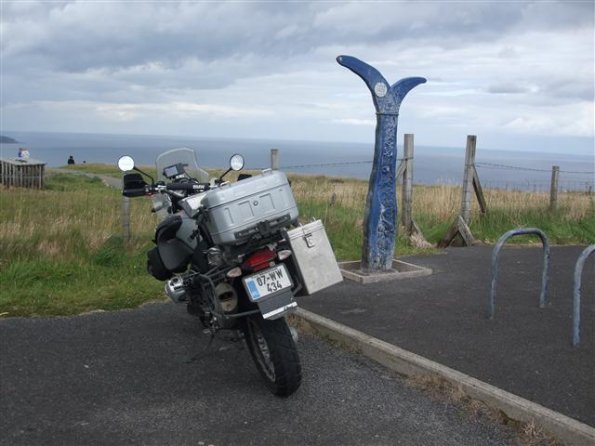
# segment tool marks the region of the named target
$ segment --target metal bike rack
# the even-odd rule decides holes
[[[587,259],[595,250],[595,244],[593,244],[583,250],[578,259],[575,266],[574,277],[573,300],[573,329],[572,346],[578,346],[580,339],[580,297],[581,279],[584,265]]]
[[[543,231],[537,228],[519,228],[508,231],[499,238],[492,253],[491,274],[491,288],[489,298],[487,316],[489,320],[493,319],[495,308],[495,295],[498,266],[498,260],[499,254],[505,242],[510,238],[514,236],[523,235],[534,234],[539,236],[543,244],[544,255],[543,262],[542,285],[539,301],[539,307],[543,308],[546,303],[547,286],[549,266],[550,250],[548,239]]]

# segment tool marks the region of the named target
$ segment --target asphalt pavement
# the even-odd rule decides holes
[[[268,392],[242,343],[219,338],[207,349],[209,337],[203,333],[197,320],[186,313],[185,307],[162,302],[131,310],[104,312],[72,317],[38,318],[16,318],[0,320],[0,445],[200,445],[251,445],[274,444],[297,445],[506,445],[515,443],[514,432],[480,416],[471,415],[445,401],[435,400],[405,383],[402,378],[374,365],[363,357],[345,352],[308,335],[302,335],[298,344],[303,367],[303,383],[297,393],[286,399],[277,398]]]
[[[595,256],[591,256],[584,265],[581,294],[581,344],[572,348],[573,276],[576,261],[584,246],[552,246],[547,296],[549,301],[545,308],[539,308],[543,254],[541,247],[507,247],[501,252],[493,321],[486,318],[491,275],[491,245],[467,248],[449,248],[435,255],[404,257],[407,262],[431,268],[434,273],[428,276],[363,285],[348,280],[311,296],[299,298],[300,307],[429,359],[595,427]]]

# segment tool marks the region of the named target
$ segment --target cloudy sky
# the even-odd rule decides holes
[[[398,132],[415,133],[417,145],[464,146],[466,134],[478,134],[478,144],[488,148],[593,153],[594,129],[594,1],[321,1],[313,2],[291,1],[14,1],[1,1],[1,130],[183,135],[189,136],[368,142],[374,140],[375,115],[369,91],[360,79],[335,61],[340,54],[354,55],[379,69],[391,84],[406,76],[424,76],[429,81],[411,91],[402,104]]]

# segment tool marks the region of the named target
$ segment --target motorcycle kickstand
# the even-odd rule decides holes
[[[210,333],[210,338],[206,347],[205,346],[205,351],[208,351],[211,347],[215,338],[216,330],[212,329],[208,329],[208,330]]]
[[[234,330],[230,336],[220,336],[220,340],[221,339],[230,343],[237,346],[238,350],[243,350],[244,344],[243,342],[244,336],[241,330]],[[213,341],[214,335],[213,331],[211,340],[209,342],[209,347]],[[219,350],[223,350],[226,348],[222,348]],[[206,334],[206,329],[205,332]]]
[[[186,363],[191,363],[197,360],[201,357],[207,357],[211,352],[212,354],[211,349],[213,342],[215,338],[216,330],[209,328],[203,330],[203,333],[208,334],[209,332],[210,336],[210,337],[208,342],[204,349],[200,352],[196,354],[186,361]]]

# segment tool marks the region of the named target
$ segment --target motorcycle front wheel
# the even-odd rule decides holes
[[[301,366],[297,348],[289,328],[284,318],[273,320],[265,320],[258,314],[246,318],[243,326],[244,336],[252,357],[269,390],[275,395],[282,397],[286,397],[294,393],[299,387],[301,383]]]

